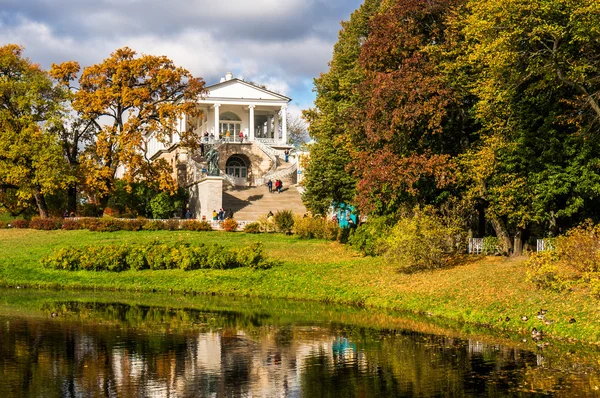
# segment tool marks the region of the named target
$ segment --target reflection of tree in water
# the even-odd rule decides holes
[[[563,387],[565,395],[597,384],[594,369],[584,369],[589,375],[561,373],[536,365],[536,352],[490,346],[463,340],[403,331],[373,329],[347,325],[312,326],[308,325],[286,325],[279,328],[268,323],[269,314],[246,314],[162,308],[117,304],[59,303],[47,306],[48,315],[55,311],[61,315],[49,320],[0,319],[0,391],[17,396],[147,396],[150,389],[158,386],[169,395],[192,396],[245,396],[249,395],[280,396],[289,392],[305,396],[425,396],[440,395],[501,396],[523,390],[524,385],[535,385],[540,391]]]

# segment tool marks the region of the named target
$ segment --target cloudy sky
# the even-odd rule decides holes
[[[168,56],[177,64],[204,78],[208,84],[215,84],[229,70],[234,76],[264,84],[272,89],[293,98],[292,107],[297,111],[311,106],[314,97],[311,79],[326,71],[342,20],[347,20],[353,10],[359,7],[363,0],[66,0],[0,0],[0,44],[15,43],[25,46],[25,56],[47,68],[53,63],[74,60],[85,66],[99,62],[116,49],[126,45],[140,53]]]

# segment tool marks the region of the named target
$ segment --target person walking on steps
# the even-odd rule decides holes
[[[269,179],[266,185],[267,185],[269,192],[270,193],[272,193],[273,187],[273,183],[271,179]]]

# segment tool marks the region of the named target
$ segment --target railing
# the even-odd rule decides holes
[[[553,248],[551,241],[547,239],[537,239],[536,251],[539,252],[550,250],[554,249]]]
[[[267,138],[255,137],[254,140],[255,142],[259,142],[264,144],[267,145],[281,145],[282,143],[280,140],[272,138]]]
[[[471,254],[482,254],[483,252],[483,238],[470,238],[469,240],[468,249],[468,253]]]

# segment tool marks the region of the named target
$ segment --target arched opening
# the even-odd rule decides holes
[[[241,156],[233,155],[227,160],[226,165],[226,174],[235,180],[235,185],[245,186],[247,181],[248,175],[248,163]]]

